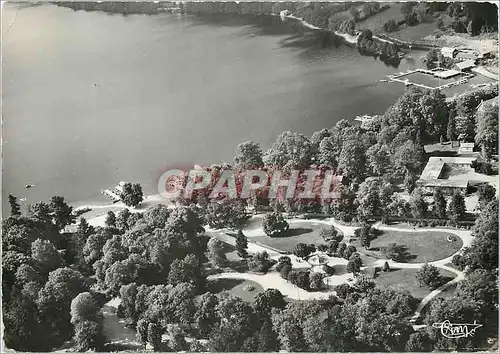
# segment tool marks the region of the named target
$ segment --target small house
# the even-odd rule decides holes
[[[460,145],[458,152],[459,155],[468,154],[469,154],[473,153],[474,145],[476,144],[472,143],[461,142]]]
[[[456,48],[446,47],[442,47],[441,49],[441,53],[444,57],[453,58],[458,54],[458,50]]]

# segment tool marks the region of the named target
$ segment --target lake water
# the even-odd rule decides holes
[[[257,141],[267,150],[278,134],[287,129],[310,135],[315,131],[333,126],[341,118],[353,118],[358,114],[382,113],[404,90],[403,85],[379,83],[386,75],[417,66],[404,59],[397,69],[371,57],[360,55],[356,49],[329,41],[314,33],[296,34],[297,24],[290,21],[283,23],[273,18],[251,19],[242,17],[208,18],[203,19],[171,14],[127,16],[78,11],[47,4],[19,9],[7,3],[3,16],[3,207],[7,206],[5,199],[9,193],[26,199],[25,203],[47,199],[53,195],[63,195],[69,202],[106,201],[98,191],[114,186],[120,180],[142,183],[146,195],[154,193],[158,177],[170,166],[198,163],[209,164],[232,160],[236,144],[248,140]],[[23,188],[28,182],[37,185],[29,190]]]

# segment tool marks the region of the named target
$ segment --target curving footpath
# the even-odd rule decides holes
[[[452,255],[440,260],[427,263],[456,274],[456,277],[433,291],[423,298],[417,307],[412,319],[417,319],[426,305],[448,287],[465,279],[464,272],[445,265],[451,262],[454,256],[463,252],[463,249],[470,246],[474,238],[469,230],[460,230],[440,228],[422,228],[413,230],[410,232],[445,232],[454,234],[462,240],[462,247]],[[295,299],[318,299],[327,297],[336,293],[334,291],[322,292],[308,292],[296,287],[282,279],[277,273],[269,273],[264,275],[260,275],[245,273],[233,273],[231,272],[218,274],[208,278],[211,279],[224,278],[243,279],[255,281],[261,285],[264,289],[271,288],[275,288],[281,291],[285,295]],[[358,227],[349,226],[338,223],[334,218],[324,219],[325,220],[305,219],[296,219],[288,220],[289,224],[300,223],[321,223],[334,226],[343,232],[345,236],[354,236],[355,231]],[[392,268],[419,269],[426,263],[407,263],[395,262],[391,260],[380,259],[375,264],[381,267],[387,261]],[[258,245],[248,242],[248,251],[251,253],[266,251],[273,258],[279,258],[280,254],[262,245]],[[208,234],[219,239],[224,242],[234,245],[235,239],[225,234],[223,230],[209,230]],[[402,228],[382,225],[380,222],[372,226],[380,230],[409,232],[408,228]],[[245,234],[250,237],[264,234],[262,228],[258,227],[244,230]],[[299,265],[295,256],[289,255],[292,260],[294,267],[299,266],[304,267],[304,262]],[[251,217],[257,219],[262,219],[262,214]],[[346,278],[343,282],[347,282]]]
[[[283,295],[293,299],[300,300],[325,299],[332,295],[336,295],[336,292],[332,290],[324,292],[309,292],[293,285],[285,280],[276,272],[271,272],[261,275],[249,273],[226,272],[209,276],[207,280],[226,279],[240,279],[253,281],[262,286],[264,290],[271,289],[278,289]]]
[[[229,272],[210,276],[209,279],[227,278],[251,280],[260,284],[264,289],[275,288],[279,290],[285,295],[291,298],[300,300],[311,299],[321,299],[337,294],[332,290],[325,292],[308,292],[293,285],[282,279],[276,271],[263,275],[245,273]],[[411,232],[445,232],[454,234],[462,240],[462,247],[452,255],[443,259],[427,263],[456,274],[455,278],[436,289],[423,298],[417,307],[413,319],[420,317],[422,309],[433,299],[448,287],[465,279],[465,273],[445,265],[451,262],[454,255],[462,253],[463,249],[470,246],[474,238],[469,230],[459,230],[440,228],[422,228],[411,230]],[[298,223],[319,223],[333,226],[342,231],[345,237],[355,236],[355,230],[359,228],[341,224],[333,218],[320,220],[316,219],[292,219],[287,221],[291,224]],[[216,237],[222,241],[231,245],[235,246],[235,238],[225,234],[230,229],[216,230],[206,226],[206,234],[212,237]],[[248,242],[248,253],[254,253],[266,251],[272,259],[278,259],[282,254],[264,246]],[[403,263],[380,259],[376,264],[381,267],[387,261],[392,268],[420,268],[426,263]],[[142,206],[136,209],[128,208],[131,212],[144,212],[149,205],[158,204],[158,199],[151,195]],[[409,232],[408,229],[383,225],[379,222],[372,226],[380,230]],[[265,234],[260,226],[243,230],[248,237],[259,236]],[[293,255],[289,255],[294,268],[311,267],[308,263],[301,260]],[[104,226],[105,214],[87,219],[92,226]],[[347,275],[332,277],[333,286],[347,281]],[[120,203],[102,206],[99,208],[114,207],[126,207]],[[251,219],[262,219],[264,215],[254,215]],[[96,208],[96,206],[89,205],[78,208],[87,207]]]

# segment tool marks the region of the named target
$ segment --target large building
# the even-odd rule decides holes
[[[476,66],[475,61],[473,60],[465,60],[467,61],[462,61],[455,64],[453,67],[454,70],[461,72],[469,71]]]
[[[476,156],[466,157],[430,157],[428,162],[423,171],[420,178],[417,182],[417,186],[421,187],[426,193],[431,194],[436,188],[440,188],[444,193],[451,194],[457,191],[466,194],[469,184],[468,180],[453,178],[452,170],[457,169],[471,168],[472,161],[476,159]]]

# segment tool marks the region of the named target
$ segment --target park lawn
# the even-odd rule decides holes
[[[386,286],[409,291],[414,298],[421,299],[430,293],[431,289],[424,287],[420,287],[417,282],[415,275],[419,269],[392,269],[386,273],[382,271],[378,272],[374,280],[378,286]],[[443,283],[451,280],[456,277],[456,274],[446,270],[438,268],[441,274],[446,279]],[[454,289],[444,291],[438,296],[448,297],[452,294]]]
[[[290,224],[290,228],[287,234],[289,236],[277,237],[270,237],[266,235],[252,237],[252,240],[277,249],[288,252],[292,252],[297,244],[301,243],[318,245],[326,243],[320,235],[321,230],[330,226],[322,223],[304,222],[295,222]]]
[[[450,233],[429,231],[430,232],[412,232],[412,230],[406,231],[384,231],[371,242],[370,249],[366,250],[360,246],[359,239],[353,242],[359,252],[378,258],[384,259],[385,257],[379,249],[392,243],[406,247],[407,256],[405,262],[410,263],[417,263],[437,261],[449,257],[461,249],[463,243],[460,238]],[[447,236],[453,236],[455,240],[452,242],[447,242]]]
[[[208,290],[214,294],[219,293],[224,291],[228,291],[232,295],[238,297],[247,302],[252,303],[256,295],[264,291],[263,287],[257,283],[253,281],[240,279],[216,279],[208,281]],[[247,286],[252,286],[255,288],[252,290],[247,290]]]
[[[392,19],[399,21],[404,18],[401,12],[402,3],[389,3],[389,8],[386,9],[357,23],[356,24],[356,28],[361,30],[364,29],[369,29],[376,33],[380,33],[384,32],[383,27],[384,23]]]
[[[437,28],[437,18],[430,18],[428,22],[421,23],[413,26],[408,26],[404,25],[400,26],[398,30],[394,32],[387,34],[393,37],[401,40],[412,41],[419,41],[424,39],[425,37],[437,35],[443,33],[442,31]]]

